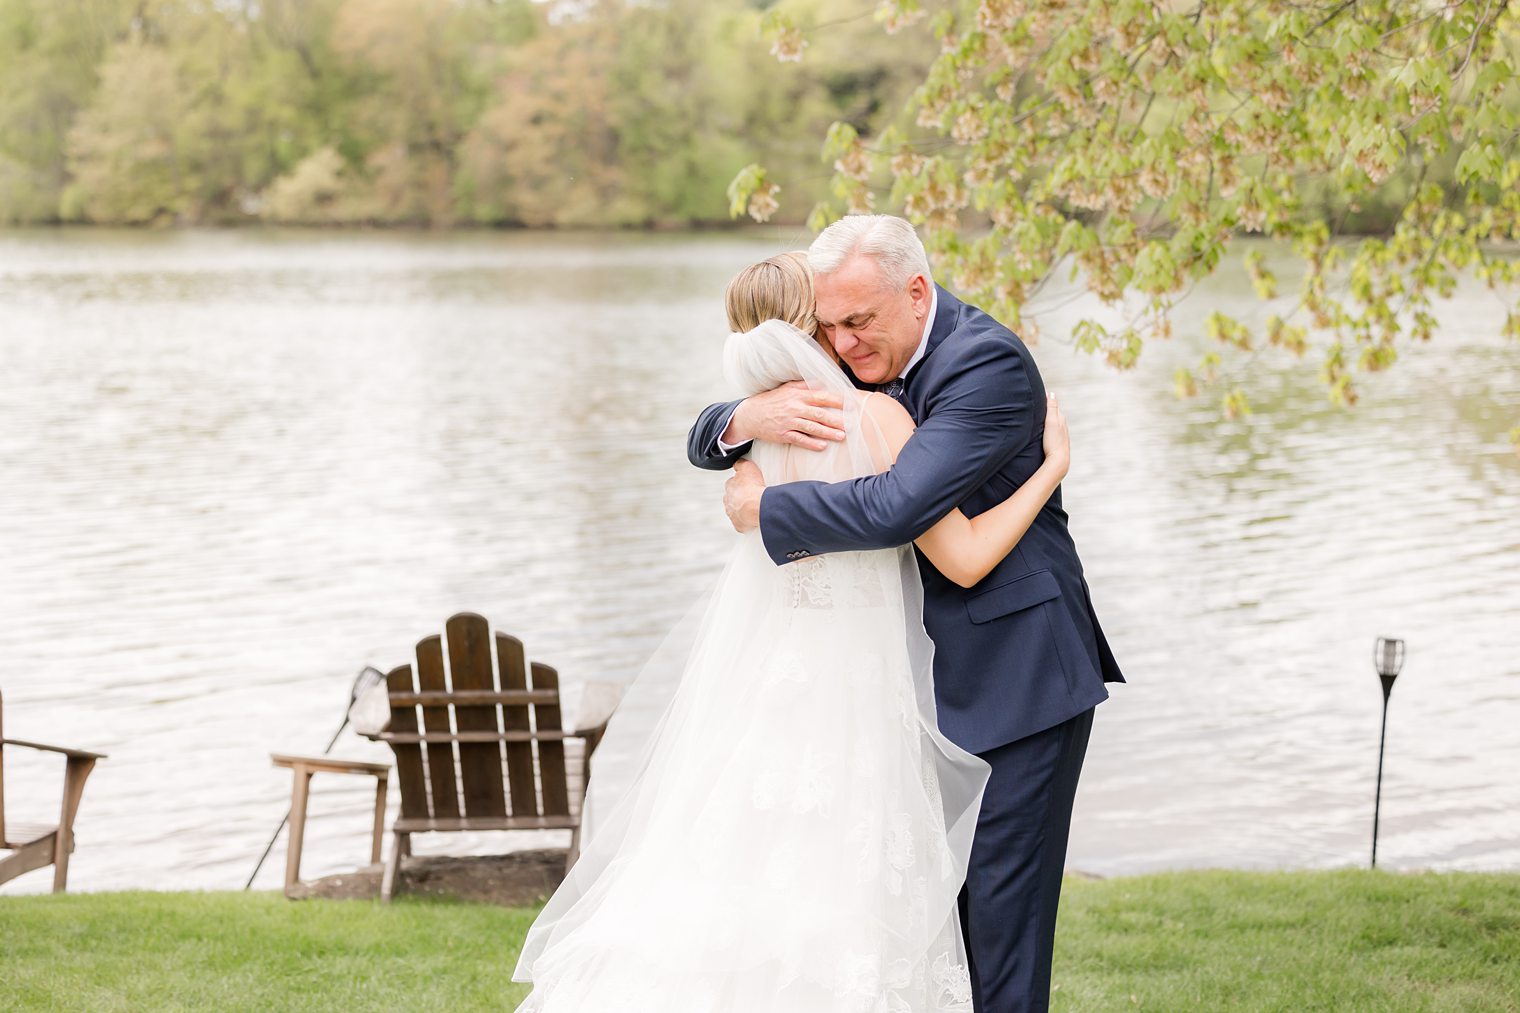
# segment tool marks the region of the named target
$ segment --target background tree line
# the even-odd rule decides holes
[[[243,220],[335,224],[610,226],[686,225],[730,220],[724,187],[741,166],[759,157],[787,183],[800,217],[830,186],[817,143],[834,120],[870,133],[901,106],[935,55],[922,39],[889,38],[850,0],[807,0],[809,19],[834,25],[800,64],[775,61],[760,35],[766,0],[678,0],[635,4],[614,0],[543,4],[522,0],[0,0],[0,222],[215,223]]]

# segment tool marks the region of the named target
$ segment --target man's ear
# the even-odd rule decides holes
[[[912,277],[908,283],[907,291],[914,308],[915,316],[921,321],[929,311],[931,291],[931,283],[925,275],[919,274]]]

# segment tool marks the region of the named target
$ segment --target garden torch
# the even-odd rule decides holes
[[[1376,867],[1377,844],[1380,812],[1381,785],[1386,737],[1388,704],[1394,682],[1400,671],[1404,660],[1404,640],[1379,637],[1375,643],[1374,662],[1381,683],[1383,699],[1382,726],[1380,738],[1376,788],[1371,862],[1372,868]]]

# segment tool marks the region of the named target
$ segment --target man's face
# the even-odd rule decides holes
[[[870,256],[852,256],[834,273],[815,276],[816,316],[825,337],[857,378],[865,383],[884,383],[899,376],[919,346],[930,303],[929,279],[916,274],[904,289],[894,290],[885,283],[880,267]]]

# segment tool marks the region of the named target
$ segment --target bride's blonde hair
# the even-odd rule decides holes
[[[750,331],[767,319],[779,319],[791,324],[814,338],[828,355],[837,362],[837,356],[830,343],[820,335],[814,308],[813,276],[805,252],[797,251],[776,255],[744,268],[729,283],[724,294],[729,325],[734,332]]]

